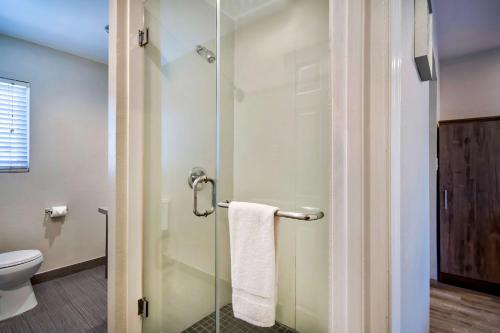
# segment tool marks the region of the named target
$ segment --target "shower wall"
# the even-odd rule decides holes
[[[244,6],[246,2],[222,1],[222,10],[234,17],[234,79],[233,83],[234,99],[233,109],[222,110],[222,114],[234,112],[234,157],[233,200],[265,203],[291,211],[308,211],[308,207],[321,209],[328,215],[329,201],[331,112],[330,107],[329,64],[329,40],[328,1],[257,1],[255,6]],[[279,289],[277,313],[277,320],[302,332],[328,332],[328,219],[313,222],[295,221],[282,219],[280,228],[279,247]],[[223,50],[226,43],[222,40]]]
[[[222,1],[218,60],[220,65],[220,90],[219,129],[216,120],[216,66],[195,52],[196,46],[201,45],[213,51],[217,50],[215,1],[147,0],[145,8],[145,16],[151,39],[146,49],[145,76],[145,195],[144,264],[145,294],[151,304],[149,318],[144,323],[146,332],[180,332],[214,311],[214,290],[217,283],[219,308],[231,302],[229,238],[227,209],[220,209],[205,219],[193,215],[192,191],[187,184],[188,171],[194,166],[203,167],[209,177],[217,177],[217,200],[237,200],[270,204],[292,212],[320,209],[329,215],[330,143],[330,125],[328,46],[328,0],[308,1]],[[302,332],[328,332],[328,223],[326,218],[316,222],[282,220],[279,241],[279,280],[278,321]],[[198,193],[201,197],[200,208],[210,205],[209,185]]]

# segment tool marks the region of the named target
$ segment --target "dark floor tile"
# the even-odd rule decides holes
[[[104,266],[94,268],[69,275],[65,277],[34,285],[34,290],[39,304],[33,309],[13,318],[0,322],[0,333],[85,333],[90,332],[105,333],[107,329],[106,314],[107,310],[106,301],[106,281],[104,277]]]
[[[231,303],[220,309],[220,333],[274,333],[278,332],[289,333],[299,333],[293,329],[278,322],[273,327],[265,328],[252,325],[242,320],[235,318],[233,312]],[[204,333],[208,332],[211,333],[215,332],[215,313],[212,313],[199,321],[190,327],[183,331],[183,333]]]

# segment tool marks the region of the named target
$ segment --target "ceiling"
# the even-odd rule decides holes
[[[445,60],[456,58],[469,54],[496,48],[500,48],[500,0],[437,0],[433,2],[433,11],[436,20],[437,42],[438,54],[440,59]]]
[[[0,13],[0,33],[43,45],[103,63],[107,63],[108,37],[103,27],[108,24],[108,0],[2,0],[2,7]],[[500,0],[437,0],[432,3],[436,20],[437,40],[439,58],[443,60],[451,59],[490,49],[500,48]],[[248,8],[233,7],[224,8],[236,17]],[[259,5],[266,5],[267,1],[257,1]]]
[[[221,12],[235,22],[243,20],[256,19],[263,16],[271,14],[276,11],[276,8],[284,8],[289,4],[290,0],[250,0],[252,1],[244,0],[233,0],[229,1],[221,1]],[[204,0],[215,8],[217,0]]]
[[[102,63],[107,63],[108,37],[104,28],[108,23],[108,0],[1,0],[0,21],[0,33],[46,46],[76,55]]]

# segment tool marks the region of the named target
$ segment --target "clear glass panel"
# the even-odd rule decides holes
[[[144,294],[150,303],[149,316],[143,323],[144,332],[181,332],[215,311],[215,214],[205,217],[198,217],[193,214],[193,191],[188,184],[188,172],[194,167],[202,167],[210,178],[215,178],[216,140],[216,65],[213,58],[216,46],[216,8],[203,0],[146,0],[145,5],[145,24],[149,29],[149,43],[145,48],[145,80],[144,211]],[[209,184],[205,184],[204,188],[198,192],[200,211],[210,207],[212,191]],[[216,323],[213,319],[213,332]]]
[[[324,211],[327,218],[312,222],[281,219],[279,240],[277,321],[292,331],[321,333],[328,331],[328,223],[330,195],[331,125],[329,74],[329,45],[328,0],[220,0],[220,30],[216,32],[216,0],[146,0],[145,5],[145,20],[150,32],[150,42],[145,49],[145,110],[144,221],[144,292],[151,304],[149,317],[144,323],[144,332],[181,332],[189,328],[191,332],[215,331],[216,321],[220,332],[278,331],[274,329],[258,330],[234,319],[231,312],[231,288],[229,238],[227,210],[222,208],[205,219],[193,215],[192,189],[187,185],[187,174],[193,166],[203,167],[210,178],[217,176],[217,201],[230,200],[266,203],[288,211]],[[210,207],[210,185],[200,191],[200,207]],[[211,57],[218,47],[219,74]],[[217,87],[220,108],[216,111]],[[214,315],[217,295],[217,321]]]
[[[277,322],[303,333],[311,332],[320,333],[328,331],[328,223],[330,195],[331,123],[329,73],[329,0],[221,0],[220,17],[220,146],[219,199],[262,203],[278,206],[283,210],[305,212],[319,209],[325,212],[326,218],[312,222],[281,219],[279,239]],[[231,287],[227,210],[220,210],[217,219],[218,303],[220,314],[220,332],[253,331],[230,316]],[[235,321],[242,325],[235,330]]]

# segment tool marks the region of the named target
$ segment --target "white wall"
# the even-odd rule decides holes
[[[434,38],[434,50],[435,68],[437,75],[437,80],[429,82],[429,164],[429,220],[430,230],[429,234],[430,238],[430,278],[437,281],[437,205],[437,170],[438,132],[437,128],[441,110],[440,103],[441,98],[440,94],[441,74],[439,57],[437,41],[437,32],[435,28],[433,32]],[[436,20],[436,15],[433,15],[433,27],[437,27]]]
[[[479,117],[496,116],[500,115],[500,95],[498,92],[500,85],[500,49],[496,49],[462,57],[452,60],[443,61],[441,64],[440,74],[441,80],[440,90],[441,96],[441,111],[440,120],[458,119]]]
[[[429,82],[429,146],[429,222],[430,228],[429,232],[430,244],[430,278],[436,280],[437,280],[437,149],[437,131],[439,107],[439,86],[440,82],[438,78],[438,81]]]
[[[402,64],[401,151],[401,195],[400,199],[401,267],[401,332],[410,333],[421,333],[428,331],[429,317],[429,180],[429,82],[420,82],[413,58],[413,16],[414,8],[413,1],[402,1]]]
[[[45,257],[41,272],[104,256],[105,225],[103,216],[97,213],[97,207],[106,205],[107,167],[107,66],[102,64],[27,42],[0,35],[0,76],[31,82],[31,151],[30,172],[18,174],[0,174],[0,252],[24,249],[40,249]],[[67,203],[70,212],[63,221],[54,222],[44,218],[44,207]]]
[[[271,204],[289,211],[304,211],[306,207],[315,207],[324,211],[329,216],[328,205],[329,197],[331,125],[329,73],[329,2],[325,0],[317,1],[283,1],[283,6],[263,12],[260,16],[242,15],[236,23],[234,58],[234,86],[242,91],[234,102],[234,200]],[[277,320],[302,332],[328,332],[328,218],[316,222],[308,223],[286,219],[280,220]]]

